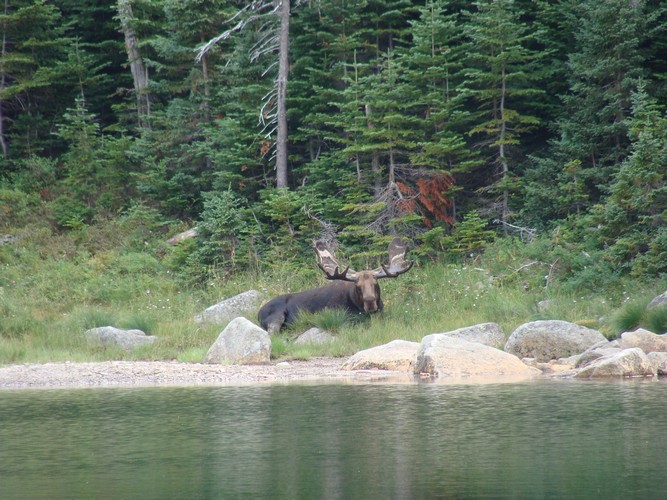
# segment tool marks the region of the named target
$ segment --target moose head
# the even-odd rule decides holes
[[[314,246],[319,258],[318,265],[329,280],[340,280],[354,283],[354,302],[359,310],[369,313],[379,312],[383,308],[378,280],[384,278],[395,278],[400,274],[407,272],[412,267],[413,263],[404,260],[407,249],[407,245],[399,238],[394,238],[389,247],[389,264],[376,269],[357,272],[350,270],[349,265],[342,272],[338,271],[341,267],[323,241],[316,241]]]
[[[356,272],[347,267],[343,270],[336,260],[334,254],[322,239],[313,243],[319,260],[318,265],[328,280],[335,281],[330,285],[297,293],[281,295],[266,303],[259,311],[259,320],[262,327],[270,333],[278,331],[283,325],[292,323],[300,311],[316,312],[326,308],[342,309],[355,313],[377,313],[383,309],[383,305],[378,280],[384,278],[394,278],[410,270],[414,262],[404,261],[408,246],[399,238],[394,238],[389,247],[389,263],[376,269]]]

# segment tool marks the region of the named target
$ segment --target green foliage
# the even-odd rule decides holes
[[[352,315],[343,310],[333,309],[327,309],[314,313],[310,313],[304,312],[299,314],[298,318],[290,328],[291,331],[302,332],[312,327],[316,327],[326,331],[334,333],[340,331],[344,325],[357,322],[361,319],[358,315]]]
[[[394,336],[408,321],[428,331],[493,317],[507,326],[536,313],[525,293],[555,294],[558,314],[588,321],[604,311],[580,306],[581,296],[603,290],[617,300],[629,279],[651,284],[666,275],[667,252],[665,173],[667,138],[665,133],[667,9],[662,2],[612,0],[605,2],[446,1],[292,2],[288,91],[290,190],[275,190],[274,135],[269,126],[275,76],[273,53],[249,57],[266,47],[257,24],[221,42],[197,62],[192,50],[215,36],[242,3],[218,0],[133,2],[135,32],[149,75],[150,109],[142,126],[136,125],[136,96],[115,9],[89,0],[53,2],[18,0],[1,13],[5,46],[1,56],[0,228],[17,239],[0,246],[0,287],[5,290],[3,332],[12,337],[6,350],[8,358],[37,357],[34,346],[47,345],[64,360],[82,350],[70,332],[82,324],[71,304],[100,310],[133,309],[111,318],[164,332],[164,340],[141,355],[195,359],[213,332],[192,327],[183,316],[204,302],[255,284],[270,294],[299,290],[323,281],[309,244],[322,235],[339,238],[342,258],[358,270],[384,263],[388,241],[396,234],[411,240],[417,265],[411,273],[382,286],[410,309],[392,308],[360,325],[343,324],[328,353],[340,353]],[[444,263],[471,263],[492,273],[492,292],[457,294],[418,272],[423,259],[438,278],[472,291],[480,277],[468,269],[457,277]],[[515,224],[536,229],[537,236],[529,245],[495,235],[485,220],[493,211]],[[169,236],[195,226],[199,236],[173,247],[165,242]],[[284,355],[306,356],[287,345]],[[417,292],[432,299],[426,310]],[[426,316],[412,316],[416,307]]]
[[[486,246],[494,240],[496,234],[488,228],[488,222],[482,218],[476,210],[466,214],[463,219],[448,235],[442,227],[434,228],[420,235],[423,246],[418,249],[418,254],[426,255],[443,253],[452,257],[465,258],[473,258],[484,250]]]
[[[249,225],[250,213],[240,198],[230,190],[219,193],[211,193],[205,198],[201,221],[197,228],[197,249],[191,256],[188,267],[200,275],[206,275],[208,269],[216,270],[226,275],[233,273],[239,266],[243,268],[252,266],[254,258],[250,244],[254,229]]]
[[[37,218],[40,201],[38,195],[32,193],[28,193],[15,189],[6,189],[0,188],[0,228],[7,229],[18,226],[31,220]]]
[[[631,153],[622,164],[610,188],[610,195],[604,206],[591,213],[599,218],[600,234],[606,247],[605,254],[612,263],[630,270],[636,276],[654,276],[667,272],[667,251],[665,245],[667,241],[667,181],[664,166],[667,162],[667,120],[663,112],[647,94],[644,85],[640,85],[638,91],[633,94],[633,114],[630,123]]]
[[[613,315],[611,319],[612,330],[617,336],[625,332],[632,331],[640,327],[657,334],[667,333],[667,307],[646,308],[651,299],[644,299],[642,300],[631,300],[622,305]]]

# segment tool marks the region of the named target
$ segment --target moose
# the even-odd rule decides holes
[[[319,258],[318,266],[324,273],[327,279],[335,282],[329,285],[296,293],[281,295],[271,300],[260,308],[258,316],[261,327],[269,333],[274,333],[293,322],[300,311],[315,312],[328,308],[346,310],[353,313],[376,313],[384,309],[378,280],[384,278],[393,278],[412,269],[413,262],[404,261],[407,250],[407,244],[397,237],[389,245],[389,264],[376,269],[356,272],[347,267],[341,272],[341,267],[337,262],[333,253],[322,240],[315,241],[313,246]]]

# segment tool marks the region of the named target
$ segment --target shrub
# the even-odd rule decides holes
[[[667,332],[667,306],[659,307],[648,309],[647,305],[650,300],[644,299],[626,303],[612,316],[611,323],[614,334],[619,335],[624,332],[633,330],[640,327],[657,334],[662,334]]]

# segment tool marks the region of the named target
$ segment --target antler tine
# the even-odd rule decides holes
[[[389,262],[388,266],[382,265],[380,269],[374,271],[374,274],[377,279],[382,278],[394,278],[401,274],[410,270],[415,262],[403,260],[407,252],[407,245],[404,241],[397,237],[389,244]]]
[[[339,271],[340,267],[333,254],[322,240],[314,241],[314,247],[320,261],[317,266],[324,272],[327,279],[330,280],[335,280],[356,281],[356,273],[350,270],[348,265],[343,272]]]

